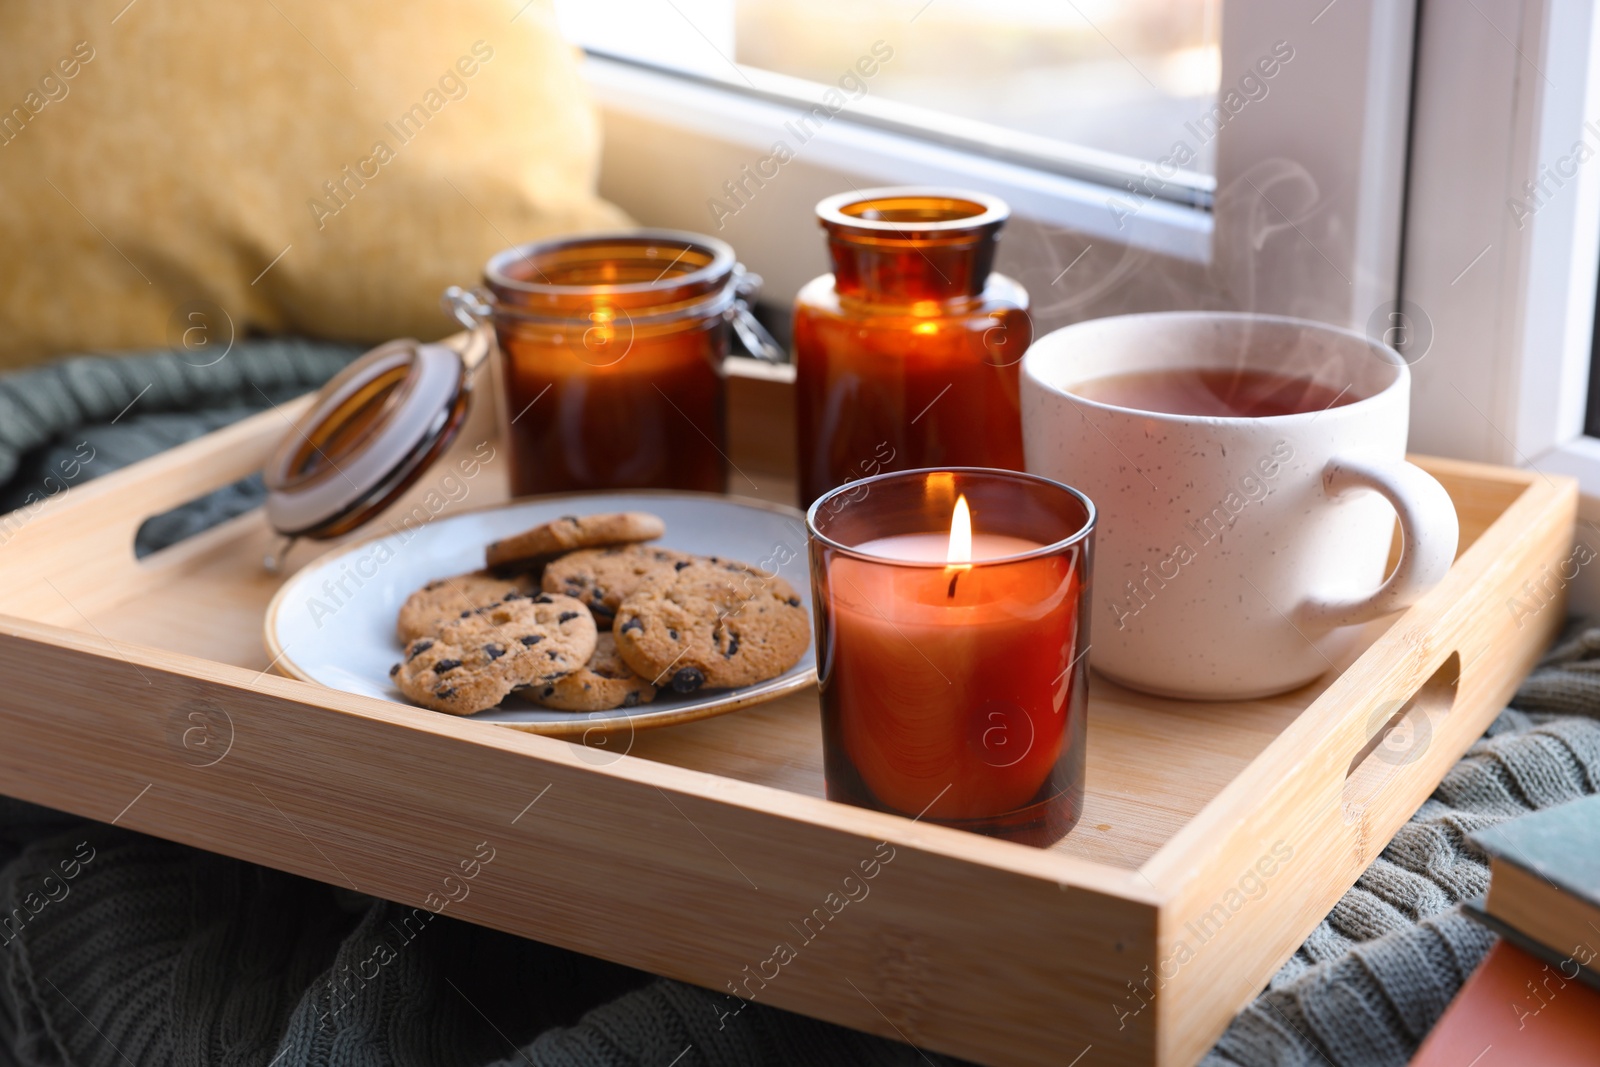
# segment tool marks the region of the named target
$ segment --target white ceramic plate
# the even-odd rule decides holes
[[[489,542],[564,515],[640,510],[658,514],[667,525],[662,547],[743,561],[777,573],[792,585],[811,611],[804,519],[797,509],[707,494],[637,491],[541,497],[444,517],[410,530],[339,547],[306,565],[287,580],[272,600],[266,615],[265,644],[278,672],[340,690],[407,704],[387,675],[403,651],[395,634],[395,617],[406,596],[430,580],[483,567],[483,548]],[[543,709],[513,694],[501,706],[470,717],[539,733],[569,736],[601,731],[640,729],[703,718],[762,702],[811,684],[816,680],[814,647],[800,661],[783,675],[752,686],[679,695],[664,689],[652,704],[587,714]]]

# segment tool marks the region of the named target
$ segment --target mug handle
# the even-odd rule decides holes
[[[1454,559],[1459,537],[1459,524],[1454,505],[1441,483],[1409,461],[1379,466],[1346,459],[1334,459],[1323,469],[1322,482],[1325,496],[1333,497],[1349,491],[1366,489],[1381,493],[1395,509],[1401,527],[1402,547],[1394,570],[1383,584],[1369,595],[1350,598],[1308,598],[1295,609],[1296,621],[1318,626],[1335,627],[1364,622],[1410,605],[1446,575]]]

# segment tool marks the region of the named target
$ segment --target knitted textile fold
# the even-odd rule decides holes
[[[112,356],[82,356],[0,377],[0,513],[36,505],[69,487],[148,457],[316,388],[360,353],[359,348],[289,339],[237,341],[223,358],[193,364],[175,352],[159,351]],[[260,504],[265,494],[259,476],[251,476],[176,511],[152,518],[138,536],[135,550],[140,556]]]
[[[580,1065],[943,1064],[944,1057],[712,991],[649,976],[588,957],[0,797],[0,1067],[380,1065],[576,1067]],[[1487,886],[1486,860],[1464,843],[1471,830],[1600,790],[1600,628],[1580,629],[1532,672],[1513,701],[1205,1058],[1206,1067],[1330,1064],[1355,1067],[1403,1065],[1494,939],[1455,909]],[[58,482],[96,477],[314,387],[350,360],[352,349],[294,341],[242,342],[212,367],[192,367],[170,353],[78,359],[0,378],[0,508],[20,506]],[[151,551],[259,502],[259,480],[247,480],[147,526],[141,547]],[[81,471],[63,478],[74,457]]]
[[[1457,911],[1457,904],[1488,889],[1488,860],[1464,840],[1470,832],[1600,790],[1600,628],[1580,628],[1536,669],[1488,731],[1451,770],[1429,798],[1255,1000],[1233,1022],[1203,1063],[1205,1067],[1335,1064],[1339,1067],[1403,1067],[1465,979],[1495,942],[1495,936]]]

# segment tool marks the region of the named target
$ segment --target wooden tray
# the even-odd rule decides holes
[[[1189,704],[1140,696],[1098,679],[1092,684],[1086,811],[1078,829],[1052,849],[1039,850],[825,801],[815,690],[714,720],[647,733],[598,749],[324,689],[271,673],[260,640],[262,613],[278,582],[259,563],[272,542],[257,512],[137,562],[132,539],[141,521],[255,470],[297,409],[290,404],[80,487],[0,526],[0,792],[512,932],[934,1049],[996,1064],[1084,1064],[1192,1064],[1347,889],[1498,711],[1562,622],[1559,565],[1569,555],[1577,495],[1572,480],[1446,460],[1419,460],[1448,487],[1460,513],[1463,551],[1447,579],[1411,610],[1370,628],[1366,650],[1341,673],[1281,698],[1232,704]],[[733,491],[791,500],[789,388],[782,372],[732,379]],[[504,495],[504,456],[487,464],[455,507],[488,504]],[[481,402],[456,451],[493,439],[493,404]],[[438,490],[433,473],[412,496]]]

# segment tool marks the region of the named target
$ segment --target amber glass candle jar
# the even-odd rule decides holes
[[[1049,845],[1072,829],[1082,811],[1094,514],[1093,503],[1069,486],[1011,470],[955,469],[896,472],[858,481],[819,498],[807,513],[827,798],[1035,845]]]
[[[728,245],[711,237],[667,231],[641,231],[539,242],[505,250],[489,260],[475,313],[492,319],[498,341],[505,431],[510,445],[512,491],[517,495],[594,489],[661,488],[721,492],[725,490],[724,362],[731,316],[738,311],[744,275]]]
[[[951,465],[1023,469],[1017,367],[1031,340],[1027,293],[1017,282],[991,271],[998,232],[1010,213],[1003,201],[983,194],[913,187],[867,190],[826,198],[817,208],[835,270],[808,283],[798,294],[794,319],[799,481],[803,505],[845,482],[887,470]]]

